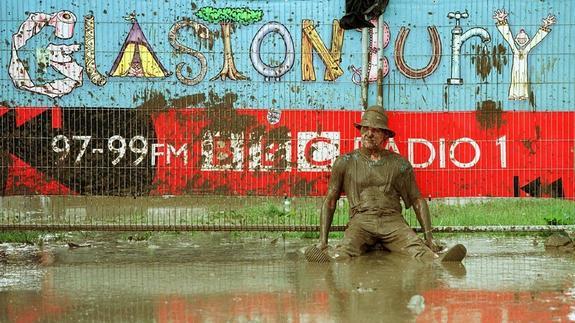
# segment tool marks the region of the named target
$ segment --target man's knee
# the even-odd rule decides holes
[[[360,247],[356,246],[352,241],[346,241],[345,238],[342,244],[336,246],[333,251],[333,256],[331,256],[335,259],[337,258],[340,259],[346,259],[359,256],[363,253]]]
[[[351,255],[347,252],[338,248],[336,248],[333,253],[329,256],[333,257],[331,258],[337,261],[344,261],[352,258],[354,256],[352,255]]]

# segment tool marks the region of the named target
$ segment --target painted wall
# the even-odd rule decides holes
[[[341,29],[337,21],[345,12],[345,0],[291,1],[140,1],[135,4],[113,1],[83,2],[49,1],[26,2],[11,0],[0,3],[0,67],[1,195],[38,194],[142,195],[180,194],[323,195],[333,158],[358,146],[358,134],[351,124],[361,117],[361,31]],[[391,123],[398,135],[387,147],[405,155],[413,163],[423,193],[433,197],[474,196],[518,196],[575,197],[574,178],[575,156],[575,89],[573,5],[570,0],[538,1],[473,1],[463,5],[455,1],[392,1],[385,14],[385,25],[370,30],[370,104],[375,104],[377,51],[384,50],[384,107],[389,110]],[[384,33],[383,44],[378,43],[377,33]]]

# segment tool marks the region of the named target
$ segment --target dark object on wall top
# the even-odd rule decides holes
[[[388,0],[346,0],[346,13],[339,21],[341,28],[347,30],[361,28],[372,28],[375,26],[365,18],[367,15],[368,19],[382,15],[390,1]]]

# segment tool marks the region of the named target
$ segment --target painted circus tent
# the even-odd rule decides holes
[[[443,0],[391,1],[382,20],[364,36],[369,60],[362,60],[362,31],[342,29],[337,21],[345,14],[345,0],[291,1],[179,1],[99,2],[49,1],[25,2],[10,0],[0,3],[1,27],[1,158],[0,191],[2,195],[193,195],[197,194],[314,196],[324,194],[333,158],[359,146],[358,134],[352,125],[363,111],[361,70],[367,71],[369,104],[376,103],[379,60],[383,77],[383,104],[398,135],[386,145],[411,161],[424,194],[433,197],[540,197],[573,198],[575,158],[575,81],[573,1],[475,1],[464,3]]]

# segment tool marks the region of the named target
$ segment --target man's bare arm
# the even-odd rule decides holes
[[[337,205],[338,196],[337,192],[329,191],[323,203],[321,211],[320,220],[320,249],[324,249],[327,248],[329,231],[333,220],[333,216],[335,212]]]
[[[434,245],[433,241],[432,230],[430,214],[428,205],[424,198],[417,198],[413,203],[414,210],[418,221],[420,224],[424,232],[424,237],[427,245],[434,251],[438,251],[439,248]]]

